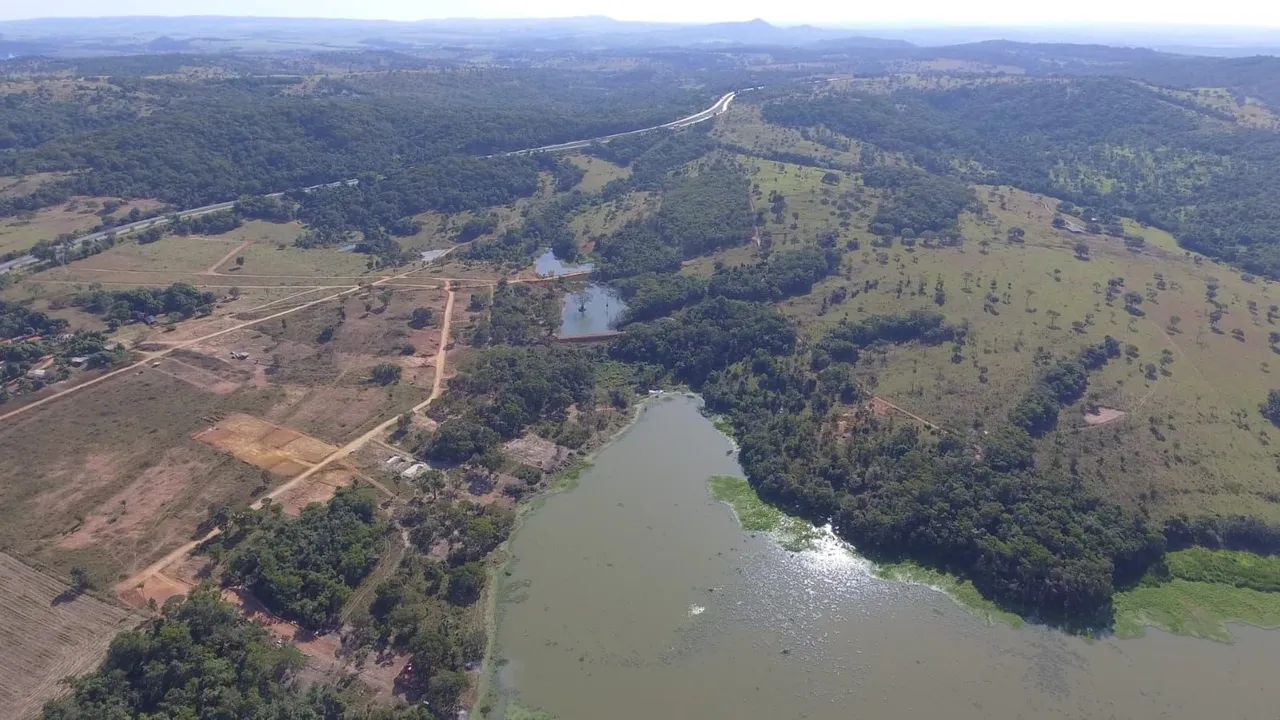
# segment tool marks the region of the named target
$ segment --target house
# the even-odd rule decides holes
[[[249,358],[249,353],[247,352],[231,350],[230,353],[230,358],[238,360],[244,360]]]
[[[49,372],[45,369],[32,369],[26,372],[26,377],[32,380],[43,381],[47,379]]]
[[[87,356],[74,356],[69,359],[69,363],[74,367],[79,368],[85,366],[88,362],[90,358]]]

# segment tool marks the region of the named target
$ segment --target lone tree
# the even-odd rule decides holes
[[[410,318],[408,323],[411,328],[418,329],[422,329],[431,324],[434,315],[430,309],[423,307],[416,307],[411,312]]]
[[[73,594],[78,595],[94,588],[94,582],[91,576],[87,570],[80,566],[73,566],[70,571],[71,590]]]
[[[1272,422],[1275,426],[1280,427],[1280,390],[1272,389],[1268,394],[1266,402],[1262,404],[1260,408],[1262,415]]]
[[[378,385],[389,385],[397,382],[401,379],[402,370],[399,366],[389,363],[380,363],[372,368],[371,375],[371,380]]]

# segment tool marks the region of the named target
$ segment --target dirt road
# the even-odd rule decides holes
[[[398,422],[399,416],[394,416],[339,448],[311,467],[265,494],[253,507],[260,508],[268,502],[282,495],[327,467],[356,451],[371,441],[376,440]],[[443,395],[443,380],[447,370],[447,352],[450,342],[451,328],[455,299],[455,292],[450,284],[446,284],[446,300],[432,389],[428,398],[411,409],[411,413],[420,412]],[[141,571],[116,585],[116,590],[118,594],[141,585],[149,578],[191,553],[201,544],[217,536],[221,531],[215,528],[203,537],[189,542],[177,548]],[[205,337],[212,337],[220,333],[215,333]]]

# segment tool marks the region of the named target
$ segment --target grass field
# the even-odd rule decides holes
[[[1092,375],[1086,402],[1122,411],[1122,418],[1092,426],[1084,420],[1084,402],[1063,410],[1058,430],[1040,445],[1042,463],[1071,467],[1108,497],[1131,504],[1141,500],[1159,515],[1247,512],[1280,521],[1280,495],[1271,480],[1277,467],[1276,432],[1257,410],[1268,390],[1280,384],[1271,378],[1274,350],[1269,336],[1280,317],[1280,293],[1274,286],[1177,249],[1169,235],[1127,221],[1126,226],[1149,240],[1139,253],[1112,238],[1075,235],[1050,227],[1056,200],[1002,187],[976,187],[983,210],[961,218],[965,242],[961,247],[873,246],[865,225],[879,200],[846,174],[835,187],[822,183],[823,170],[745,157],[757,206],[766,208],[774,190],[787,197],[781,219],[768,212],[761,233],[764,248],[784,249],[813,244],[818,233],[836,231],[840,247],[855,239],[860,249],[846,253],[843,272],[818,284],[811,294],[786,301],[782,310],[796,321],[805,337],[816,338],[837,321],[917,309],[937,310],[969,328],[967,344],[955,362],[951,346],[906,346],[865,353],[857,370],[866,389],[979,443],[983,432],[999,424],[1036,377],[1045,356],[1068,357],[1110,335],[1127,348],[1127,354]],[[694,263],[687,272],[709,272],[712,262],[747,263],[758,253],[743,246]],[[1139,293],[1141,315],[1128,313],[1121,297],[1106,300],[1108,280],[1124,278],[1121,292]],[[1012,226],[1027,231],[1024,244],[1006,240]],[[1225,313],[1211,324],[1210,293]],[[940,307],[934,299],[939,282],[946,300]],[[1087,259],[1077,257],[1076,244],[1087,245]]]
[[[767,156],[771,153],[783,151],[811,156],[823,164],[831,167],[852,168],[860,158],[859,144],[846,138],[822,138],[830,144],[824,144],[806,137],[796,130],[766,123],[762,118],[760,105],[746,103],[735,103],[717,122],[713,134],[719,141],[743,148],[750,152]]]
[[[60,234],[91,230],[103,220],[98,214],[104,202],[111,198],[92,198],[78,197],[64,204],[35,211],[29,218],[12,217],[0,220],[0,253],[27,250],[41,240],[55,240]],[[159,207],[160,203],[149,200],[136,200],[123,203],[111,214],[119,218],[134,208],[145,211]]]
[[[568,155],[568,160],[585,171],[585,175],[575,188],[585,193],[594,193],[599,191],[610,182],[617,179],[624,179],[630,176],[630,170],[602,159],[580,154]]]

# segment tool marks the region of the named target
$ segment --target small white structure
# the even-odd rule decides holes
[[[423,474],[429,469],[427,465],[423,463],[413,463],[402,471],[400,473],[401,478],[409,480],[415,479]]]
[[[396,471],[406,464],[411,464],[411,461],[401,456],[393,455],[388,458],[384,463],[391,470]]]

